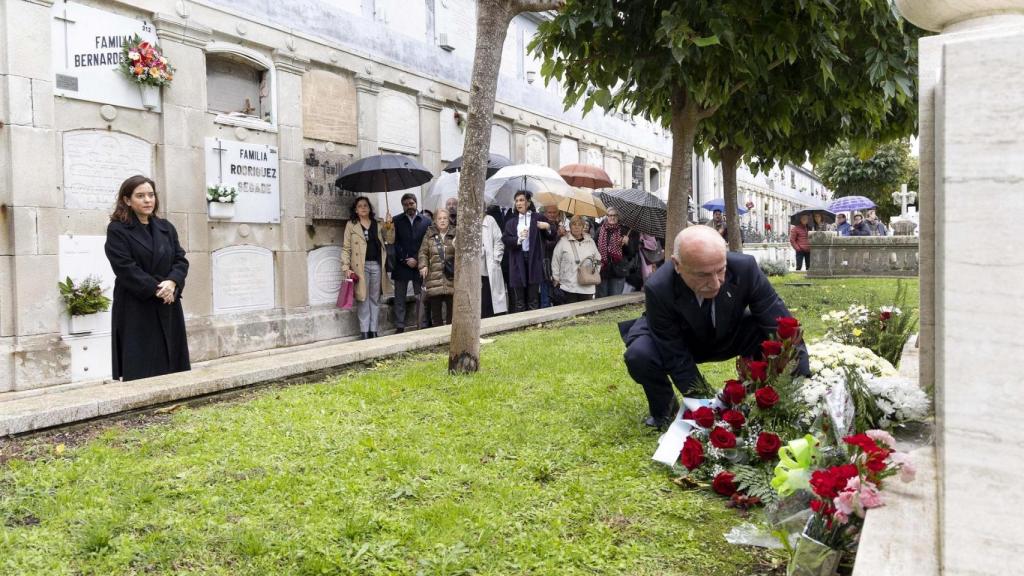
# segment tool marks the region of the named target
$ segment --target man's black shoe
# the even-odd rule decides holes
[[[400,334],[404,333],[405,329],[404,327],[397,327],[394,333],[396,334]]]
[[[661,417],[657,418],[653,416],[648,416],[643,421],[643,425],[661,430],[667,429],[673,419],[669,417]]]

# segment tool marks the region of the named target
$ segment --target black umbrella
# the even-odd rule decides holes
[[[790,225],[798,225],[800,222],[800,217],[803,215],[807,215],[809,219],[809,225],[814,225],[815,222],[814,217],[815,214],[821,214],[825,223],[830,224],[834,223],[836,218],[835,214],[829,210],[821,209],[804,209],[790,216]]]
[[[389,212],[387,192],[412,188],[429,182],[433,177],[430,171],[414,159],[401,155],[383,154],[360,159],[344,169],[335,182],[339,188],[353,192],[376,193],[385,193],[385,204]]]
[[[510,159],[501,155],[489,153],[486,172],[486,177],[489,178],[500,169],[512,164]],[[451,173],[462,171],[463,156],[459,156],[450,163],[443,171]]]
[[[594,195],[602,201],[608,210],[616,209],[619,216],[619,223],[628,227],[659,238],[665,238],[667,217],[667,206],[662,200],[647,191],[636,189],[614,189],[595,192]]]

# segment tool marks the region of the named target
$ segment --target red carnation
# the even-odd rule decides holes
[[[732,472],[724,471],[716,475],[712,482],[712,487],[714,491],[724,496],[730,497],[737,491],[737,487],[735,483],[735,476]]]
[[[763,361],[754,361],[752,360],[747,362],[747,364],[750,374],[752,380],[759,382],[764,382],[767,378],[768,363]]]
[[[885,448],[880,447],[876,441],[865,433],[853,435],[844,437],[844,442],[849,445],[858,447],[866,454],[871,454],[885,450]]]
[[[764,409],[768,409],[777,404],[780,398],[777,392],[770,386],[766,386],[756,390],[754,394],[756,402],[759,408]]]
[[[729,424],[733,429],[734,431],[738,431],[745,424],[745,419],[744,414],[736,410],[727,410],[722,413],[722,420]]]
[[[792,338],[797,334],[800,326],[799,322],[796,318],[788,317],[777,317],[778,326],[777,333],[779,338],[784,340]]]
[[[702,406],[692,413],[692,418],[697,424],[703,428],[709,428],[714,425],[715,419],[714,411],[710,408],[705,406]]]
[[[889,311],[882,311],[880,314],[880,319],[883,323],[884,322],[888,320],[892,317],[892,313]]]
[[[755,451],[762,460],[769,461],[774,460],[777,456],[778,452],[782,445],[781,440],[776,434],[768,432],[763,432],[759,434],[756,444]]]
[[[712,445],[720,449],[730,449],[736,447],[736,436],[731,432],[723,427],[715,427],[710,433],[709,438]]]
[[[835,498],[841,490],[845,488],[849,479],[859,475],[857,467],[852,464],[847,464],[840,466],[836,466],[823,470],[818,470],[812,473],[810,484],[815,494],[822,498],[829,499]]]
[[[729,404],[734,405],[741,403],[746,395],[746,389],[741,381],[735,380],[727,380],[722,393],[723,400]]]
[[[774,340],[766,340],[761,343],[762,352],[765,357],[776,356],[780,355],[782,351],[782,343]]]
[[[688,470],[692,470],[700,466],[704,459],[704,453],[702,444],[698,441],[691,437],[688,437],[685,442],[680,454],[680,461]]]

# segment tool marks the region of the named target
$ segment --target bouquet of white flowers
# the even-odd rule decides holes
[[[237,190],[233,187],[222,184],[208,184],[207,189],[207,202],[233,203],[237,196]]]

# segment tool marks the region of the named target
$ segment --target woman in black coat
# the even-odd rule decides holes
[[[543,215],[537,213],[527,191],[518,191],[514,197],[515,212],[505,223],[503,238],[509,261],[509,273],[508,282],[511,293],[511,312],[539,309],[539,286],[544,280],[544,241],[555,237],[556,231]]]
[[[189,370],[190,365],[184,317],[180,299],[189,265],[173,224],[156,216],[159,205],[153,180],[139,175],[126,179],[120,187],[116,206],[107,229],[105,252],[115,274],[112,313],[112,371],[114,379],[130,380]]]

